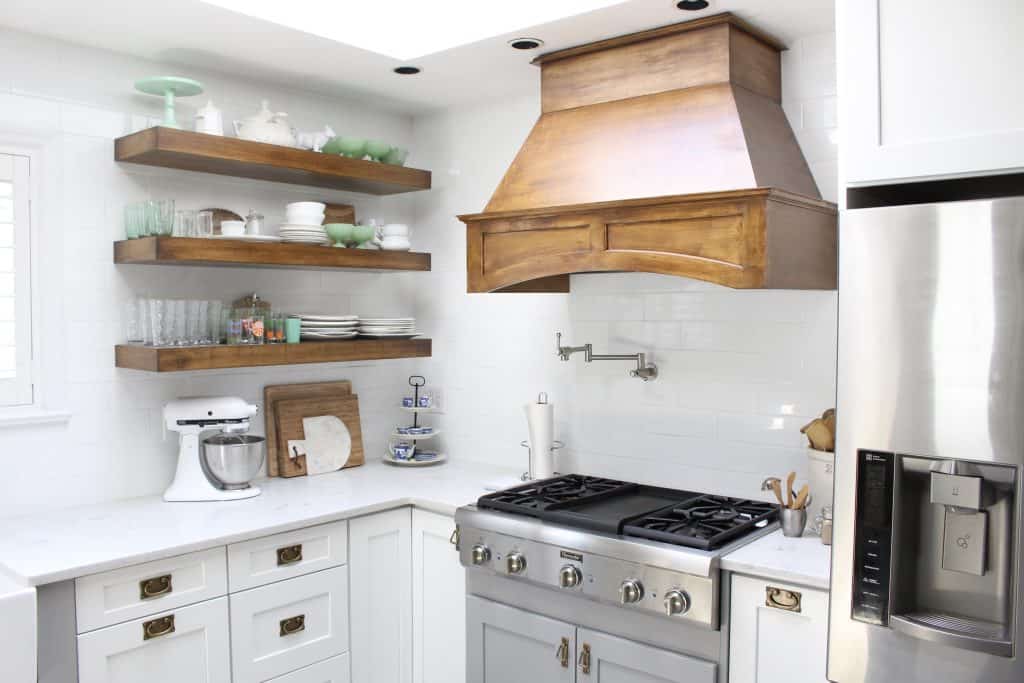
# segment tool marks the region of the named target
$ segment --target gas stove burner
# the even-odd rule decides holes
[[[625,522],[623,531],[626,535],[704,549],[716,548],[762,523],[774,519],[777,515],[776,506],[758,501],[736,499],[719,496],[706,495],[661,509]]]
[[[477,503],[480,507],[536,516],[543,510],[553,510],[566,505],[573,504],[621,492],[635,486],[626,482],[584,475],[565,475],[559,477],[528,483],[481,497]]]

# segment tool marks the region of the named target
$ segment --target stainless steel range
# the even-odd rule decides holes
[[[589,671],[602,656],[630,651],[638,653],[637,662],[614,662],[648,675],[658,673],[644,668],[669,656],[679,659],[666,664],[666,681],[724,681],[728,630],[723,627],[723,585],[719,570],[719,557],[774,529],[777,508],[767,503],[643,485],[584,475],[566,475],[523,485],[484,496],[475,504],[456,511],[461,563],[467,567],[469,681],[564,680],[557,675],[576,668]],[[540,652],[550,647],[549,656],[528,676],[519,667],[515,676],[503,674],[495,659],[513,661],[530,660],[529,643]],[[618,636],[626,640],[617,646],[593,647],[593,641]],[[549,626],[558,637],[536,640]]]

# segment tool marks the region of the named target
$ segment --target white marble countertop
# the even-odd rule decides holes
[[[823,545],[819,536],[809,534],[799,538],[786,538],[780,529],[750,543],[723,557],[720,564],[721,569],[764,578],[794,583],[828,591],[831,565],[831,546]]]
[[[158,495],[60,510],[38,515],[0,520],[0,567],[26,585],[37,586],[133,564],[407,505],[451,515],[457,507],[475,501],[493,482],[503,487],[512,485],[517,472],[478,463],[453,461],[434,467],[402,468],[376,462],[330,474],[286,479],[275,478],[259,482],[263,494],[248,500],[200,503],[165,503]]]

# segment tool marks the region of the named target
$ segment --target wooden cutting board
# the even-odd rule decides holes
[[[278,470],[276,402],[281,400],[305,398],[316,398],[343,397],[352,394],[351,382],[346,380],[328,382],[278,385],[269,385],[264,388],[264,410],[268,476],[278,476]]]
[[[344,423],[351,436],[351,454],[345,467],[361,466],[365,461],[361,437],[361,426],[358,408],[358,396],[353,394],[347,396],[331,398],[311,398],[278,400],[276,404],[277,424],[277,438],[278,476],[285,477],[302,476],[307,475],[305,457],[291,458],[288,452],[288,441],[304,439],[303,419],[307,417],[330,415],[337,417]]]
[[[355,224],[355,211],[353,205],[327,203],[324,211],[325,215],[322,223],[326,225],[332,223],[340,223]]]

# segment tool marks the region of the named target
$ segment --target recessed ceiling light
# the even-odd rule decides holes
[[[543,45],[544,41],[539,39],[522,37],[524,38],[518,38],[508,41],[508,44],[513,48],[519,50],[530,50],[535,49]]]
[[[705,9],[709,7],[709,2],[706,0],[681,0],[676,3],[676,7],[681,10],[693,11],[697,11]]]
[[[399,66],[394,69],[394,72],[401,75],[414,75],[420,73],[421,69],[417,67],[413,66]]]
[[[325,2],[318,0],[203,0],[205,3],[383,55],[405,62],[471,43],[565,19],[614,5],[623,4],[624,0],[517,0],[513,2],[483,2],[479,0],[436,0],[430,3],[419,0],[389,0],[385,2]]]

